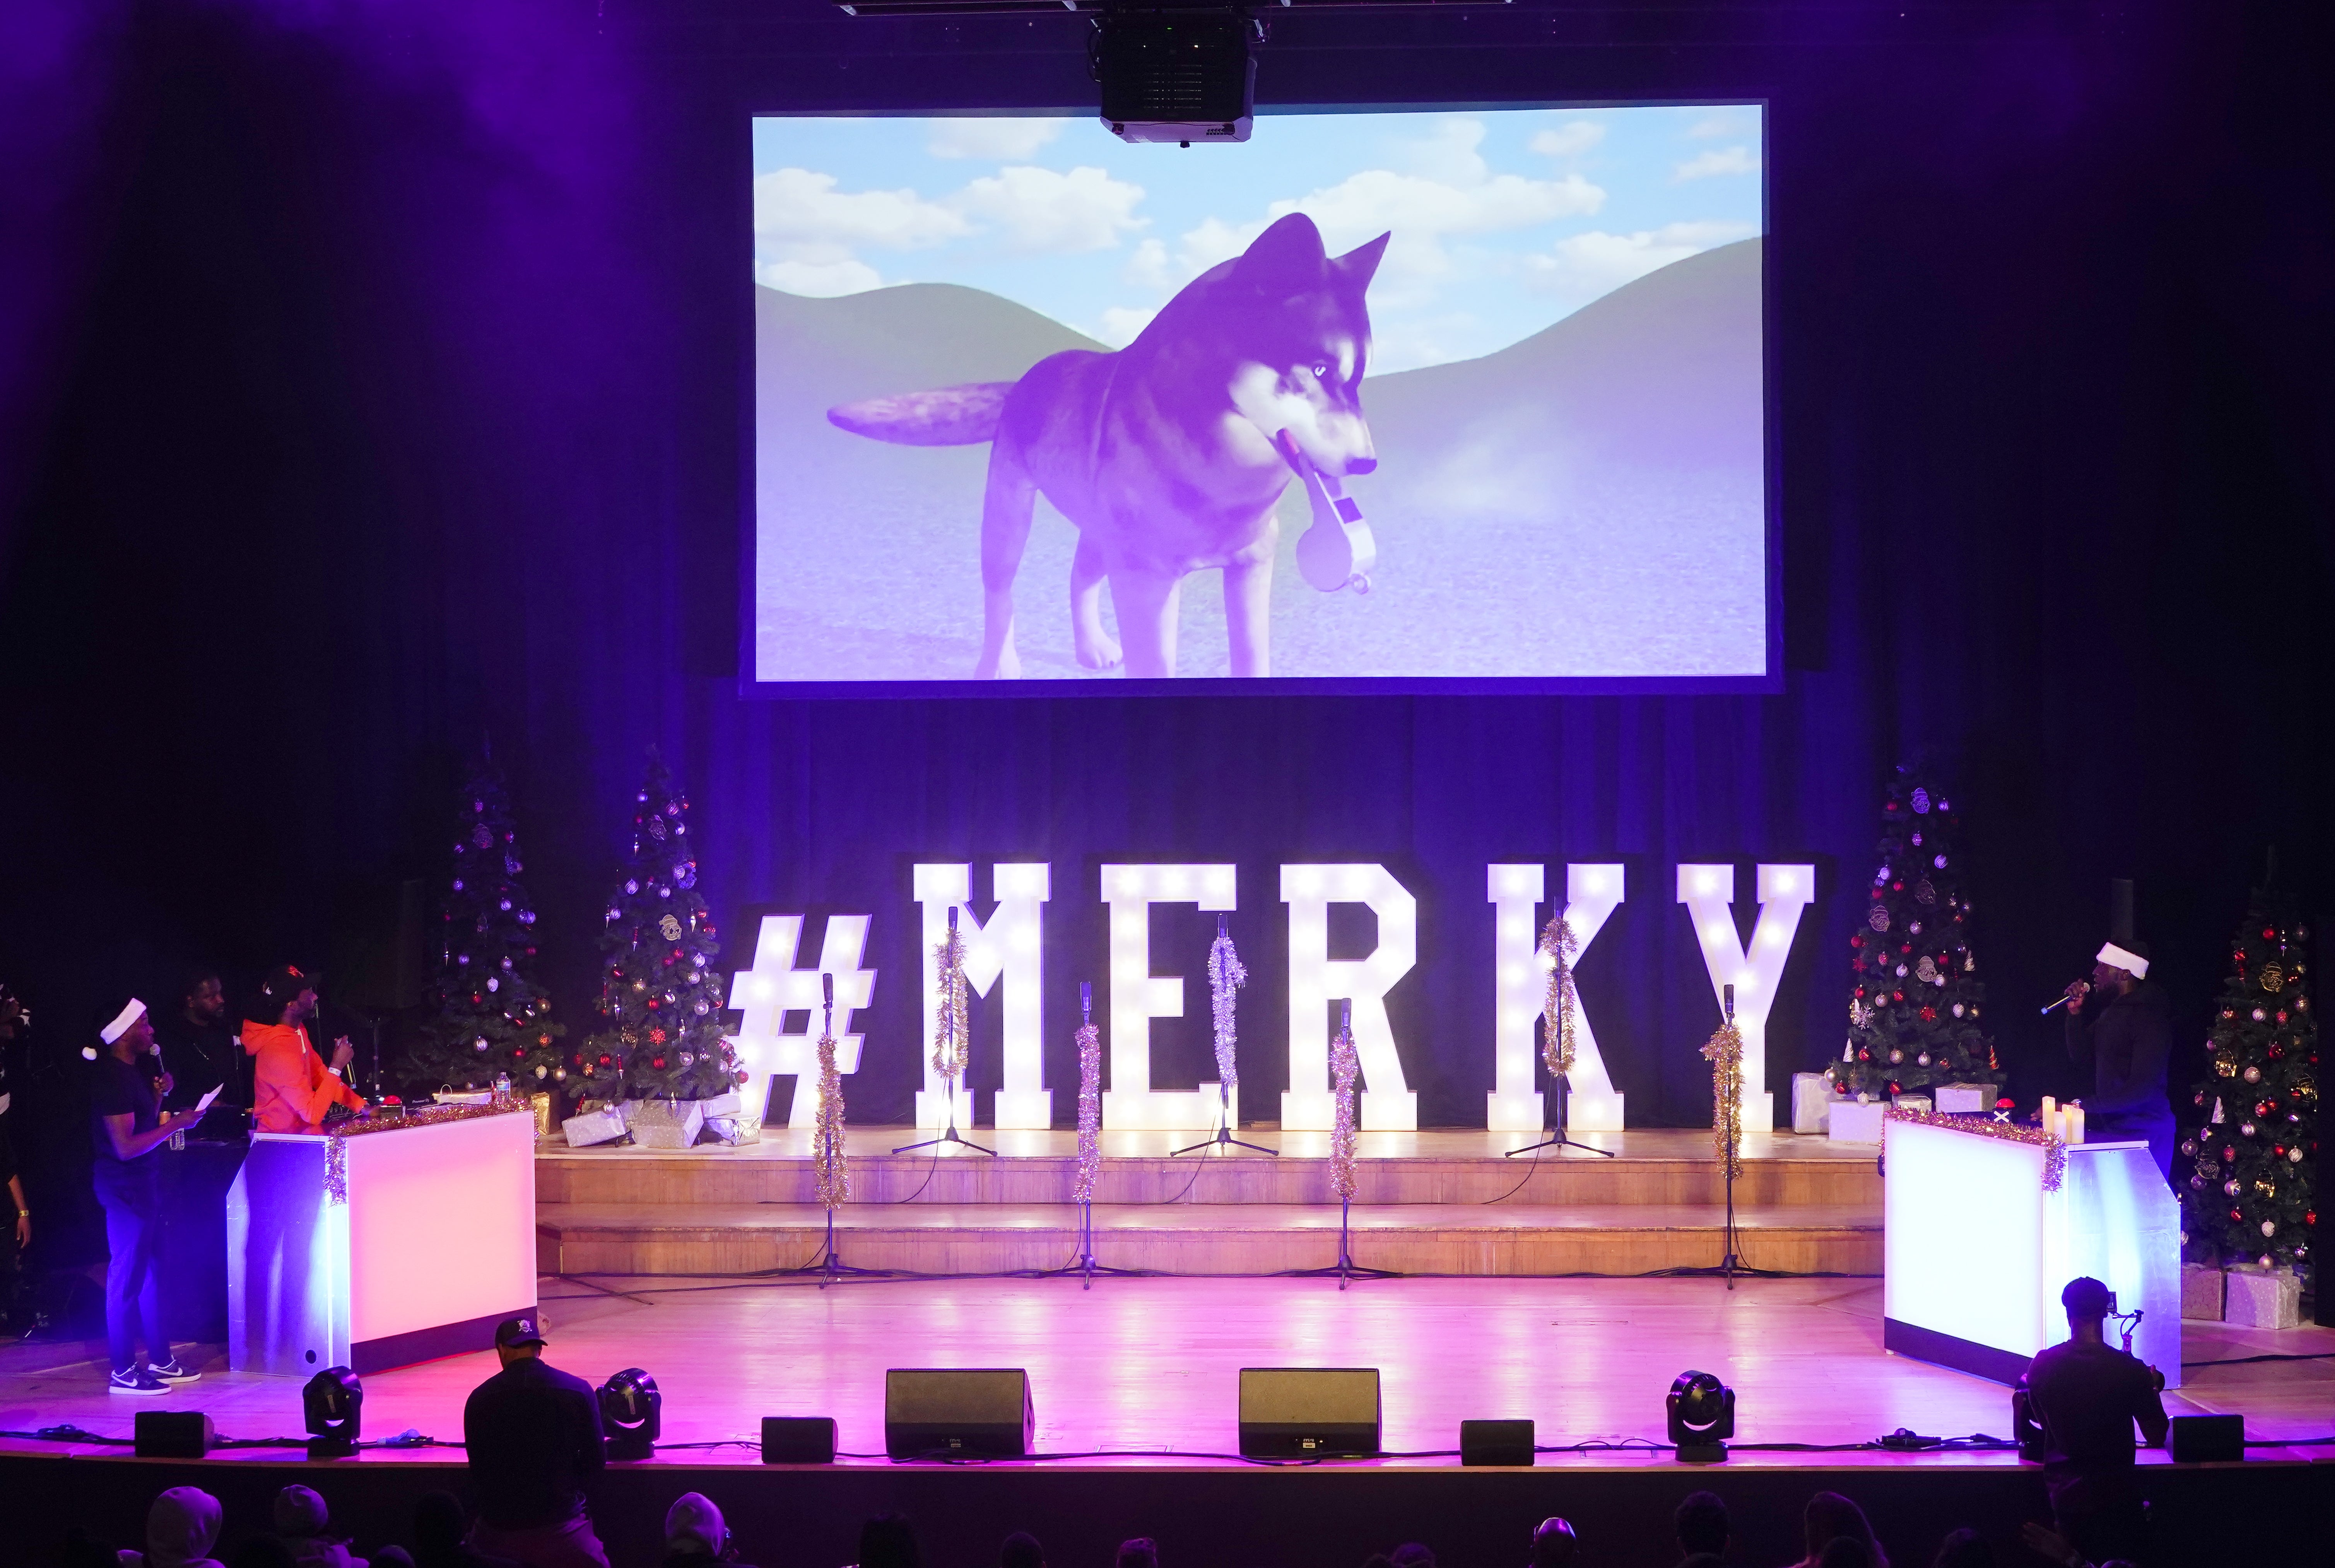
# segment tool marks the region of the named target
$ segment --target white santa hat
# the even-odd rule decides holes
[[[2145,979],[2149,964],[2148,960],[2112,943],[2105,943],[2096,955],[2096,961],[2130,973],[2136,979]]]

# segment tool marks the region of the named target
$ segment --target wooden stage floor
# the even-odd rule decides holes
[[[1999,1385],[1881,1350],[1879,1281],[1825,1279],[1720,1281],[1701,1279],[1417,1279],[1358,1282],[1343,1292],[1330,1280],[1101,1278],[1084,1290],[1075,1278],[734,1283],[586,1277],[541,1282],[552,1361],[596,1383],[626,1365],[647,1368],[664,1392],[667,1443],[735,1446],[672,1449],[659,1462],[752,1465],[761,1415],[833,1415],[845,1450],[881,1465],[883,1373],[893,1367],[1022,1367],[1031,1373],[1040,1450],[1118,1465],[1203,1465],[1235,1451],[1236,1372],[1245,1365],[1378,1366],[1383,1373],[1384,1438],[1390,1466],[1448,1466],[1462,1418],[1533,1418],[1542,1444],[1661,1442],[1666,1389],[1688,1367],[1714,1371],[1738,1391],[1740,1443],[1855,1444],[1903,1428],[1939,1437],[2008,1433],[2008,1392]],[[95,1434],[126,1435],[137,1408],[204,1409],[226,1436],[269,1437],[302,1431],[297,1380],[226,1372],[219,1347],[208,1348],[204,1379],[162,1398],[135,1400],[105,1392],[99,1345],[20,1344],[0,1351],[0,1430],[23,1431],[70,1422]],[[2188,1384],[2167,1399],[2175,1413],[2243,1411],[2253,1438],[2324,1437],[2335,1430],[2335,1360],[2200,1367],[2195,1363],[2268,1353],[2335,1355],[2335,1330],[2262,1331],[2194,1322],[2185,1329]],[[463,1399],[494,1365],[476,1353],[366,1378],[366,1436],[405,1430],[458,1441]],[[2010,1466],[2008,1454],[1904,1456],[1875,1452],[1826,1457],[1855,1465]],[[1542,1466],[1667,1466],[1667,1454],[1603,1447],[1584,1455],[1543,1454]],[[1803,1465],[1808,1455],[1738,1451],[1735,1466]],[[363,1464],[450,1458],[424,1450],[366,1452]],[[283,1451],[237,1450],[237,1458],[284,1458]],[[0,1447],[59,1451],[12,1437]]]
[[[1638,1274],[1717,1263],[1723,1252],[1724,1194],[1706,1130],[1644,1129],[1580,1137],[1615,1158],[1574,1151],[1507,1158],[1537,1135],[1444,1129],[1361,1135],[1353,1224],[1358,1262],[1409,1273],[1484,1275]],[[797,1267],[819,1254],[825,1236],[807,1133],[775,1128],[758,1145],[661,1151],[618,1147],[545,1149],[537,1165],[539,1270],[561,1273],[725,1274]],[[1174,1274],[1260,1275],[1334,1263],[1339,1209],[1330,1186],[1327,1135],[1249,1127],[1240,1136],[1276,1153],[1235,1150],[1170,1157],[1198,1133],[1105,1133],[1096,1198],[1097,1259],[1106,1265]],[[998,1158],[953,1147],[938,1154],[891,1152],[926,1135],[905,1128],[863,1128],[850,1133],[854,1200],[837,1215],[845,1260],[862,1266],[953,1276],[1058,1268],[1076,1253],[1078,1212],[1069,1200],[1077,1154],[1075,1133],[972,1131]],[[1784,1134],[1750,1136],[1736,1195],[1740,1255],[1757,1267],[1797,1273],[1875,1273],[1881,1268],[1882,1192],[1873,1148]]]

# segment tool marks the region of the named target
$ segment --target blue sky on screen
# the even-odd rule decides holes
[[[1390,230],[1394,237],[1370,294],[1375,340],[1372,370],[1386,372],[1480,356],[1531,335],[1616,286],[1697,251],[1764,232],[1761,111],[1741,105],[1259,116],[1249,144],[1215,147],[1126,146],[1088,115],[1042,119],[757,118],[752,124],[755,281],[800,295],[832,296],[910,282],[957,283],[1002,295],[1115,347],[1127,344],[1183,283],[1242,249],[1273,218],[1297,208],[1315,218],[1334,253]]]

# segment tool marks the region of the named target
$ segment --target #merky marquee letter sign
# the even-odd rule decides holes
[[[1418,1097],[1409,1088],[1384,998],[1416,963],[1418,898],[1379,863],[1306,864],[1280,867],[1289,950],[1286,1092],[1280,1107],[1284,1130],[1330,1131],[1334,1113],[1328,1080],[1331,1003],[1349,1002],[1361,1072],[1361,1124],[1365,1130],[1415,1130]],[[996,1050],[1003,1087],[993,1096],[991,1125],[1003,1129],[1046,1129],[1053,1118],[1042,1070],[1042,908],[1051,898],[1049,864],[1012,861],[989,866],[993,913],[983,922],[973,914],[971,863],[916,864],[912,871],[922,955],[917,1051],[925,1082],[914,1099],[916,1127],[939,1129],[947,1112],[925,1039],[940,997],[935,953],[956,910],[969,990],[981,996],[1001,987],[1002,1026],[993,1042],[975,1036],[974,1051]],[[1206,1130],[1218,1116],[1218,1086],[1160,1089],[1151,1084],[1149,1023],[1185,1014],[1186,980],[1150,973],[1149,915],[1152,905],[1189,905],[1195,919],[1237,909],[1237,868],[1227,863],[1102,866],[1100,893],[1109,915],[1109,1088],[1101,1108],[1106,1128]],[[803,916],[765,915],[751,968],[736,974],[729,1004],[744,1014],[735,1043],[750,1077],[741,1089],[751,1113],[763,1110],[773,1076],[797,1076],[791,1127],[816,1121],[816,1053],[824,974],[834,976],[838,1071],[857,1072],[863,1037],[848,1032],[852,1012],[871,1006],[877,973],[863,966],[870,915],[829,915],[817,968],[796,968]],[[1767,1017],[1815,883],[1812,865],[1760,865],[1757,871],[1759,915],[1748,948],[1736,935],[1732,865],[1679,865],[1676,895],[1692,921],[1717,1002],[1730,983],[1744,1045],[1742,1127],[1772,1131],[1774,1108],[1765,1073]],[[1539,950],[1541,909],[1548,896],[1545,867],[1536,864],[1487,865],[1486,895],[1494,907],[1495,1087],[1487,1097],[1486,1127],[1494,1131],[1535,1131],[1545,1126],[1544,1095],[1534,1088],[1536,1034],[1553,961]],[[1587,1010],[1577,1005],[1568,1124],[1579,1130],[1620,1130],[1624,1098],[1613,1088]],[[1615,863],[1568,864],[1563,908],[1580,961],[1626,895],[1624,866]],[[1378,946],[1365,958],[1328,957],[1328,908],[1333,902],[1366,905],[1378,919]],[[800,1011],[810,1021],[788,1032],[783,1021]],[[1253,1043],[1266,1034],[1252,1021],[1245,1035]]]

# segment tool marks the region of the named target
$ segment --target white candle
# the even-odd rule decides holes
[[[2055,1098],[2048,1095],[2042,1098],[2039,1119],[2041,1130],[2048,1136],[2059,1136],[2057,1103]]]
[[[2075,1145],[2079,1145],[2085,1142],[2085,1109],[2079,1103],[2071,1103],[2062,1113],[2067,1128],[2063,1141]]]

